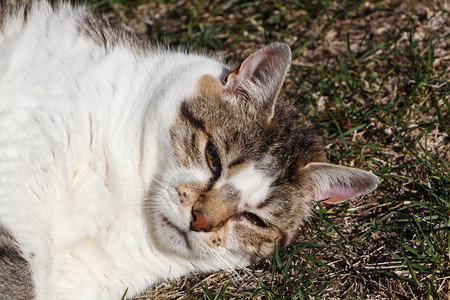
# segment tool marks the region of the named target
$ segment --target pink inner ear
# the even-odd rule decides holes
[[[340,203],[351,198],[355,197],[359,195],[359,191],[355,189],[349,188],[331,188],[331,189],[327,191],[323,191],[318,195],[317,200],[319,202],[323,205],[328,205]]]
[[[226,83],[225,90],[231,93],[236,92],[239,84],[244,78],[251,80],[254,74],[257,69],[264,61],[268,56],[265,50],[259,50],[251,55],[236,69],[228,74],[226,78]]]
[[[247,59],[243,62],[238,73],[245,77],[250,78],[252,77],[256,70],[263,62],[268,56],[266,52],[267,51],[261,50],[259,51],[254,53]]]
[[[310,195],[312,199],[325,205],[336,204],[355,197],[366,194],[374,190],[377,186],[379,182],[378,178],[371,173],[358,169],[351,168],[325,163],[309,163],[302,171],[313,180],[309,187],[310,191]]]
[[[227,83],[226,81],[225,91],[231,93],[237,89],[237,87],[239,80],[238,76],[240,76],[240,75],[232,73],[229,73],[227,77]]]

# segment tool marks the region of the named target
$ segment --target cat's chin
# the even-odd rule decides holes
[[[189,238],[189,233],[173,223],[165,216],[161,216],[161,218],[157,232],[158,232],[157,236],[162,247],[173,252],[178,255],[186,257],[191,255],[191,251],[192,247],[191,242]]]
[[[191,251],[192,247],[191,242],[189,238],[189,233],[178,226],[171,221],[167,217],[162,215],[157,222],[157,225],[154,227],[158,244],[163,248],[166,253],[168,251],[178,256],[185,257],[191,256]]]

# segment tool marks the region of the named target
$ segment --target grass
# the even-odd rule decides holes
[[[244,1],[187,1],[159,0],[148,3],[142,0],[95,0],[90,3],[107,18],[121,22],[143,39],[175,45],[181,44],[198,51],[207,51],[235,64],[254,51],[273,41],[286,41],[293,50],[293,62],[282,96],[297,104],[299,110],[315,119],[326,138],[327,153],[332,162],[371,170],[382,180],[379,189],[366,197],[328,208],[316,207],[314,217],[303,229],[299,242],[286,250],[276,250],[274,256],[236,275],[223,272],[212,274],[199,274],[155,287],[143,299],[166,298],[222,299],[230,298],[279,299],[450,299],[450,170],[449,133],[450,65],[449,10],[440,1],[338,1],[334,0]]]

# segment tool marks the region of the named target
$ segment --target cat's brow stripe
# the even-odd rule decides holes
[[[203,121],[196,118],[192,115],[187,106],[186,102],[183,102],[180,107],[180,109],[181,115],[195,127],[204,131],[205,131],[205,127]]]
[[[228,167],[230,169],[245,162],[245,158],[243,157],[239,157],[241,158],[236,159],[229,164]]]
[[[271,203],[274,199],[272,198],[269,198],[265,199],[262,203],[258,204],[257,208],[260,209],[266,206]]]
[[[197,146],[196,137],[195,133],[192,133],[191,136],[191,147],[194,152],[195,150],[196,148],[197,150]]]

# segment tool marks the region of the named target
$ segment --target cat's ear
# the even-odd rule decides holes
[[[325,205],[334,204],[339,203],[352,198],[366,194],[374,190],[379,183],[378,177],[369,172],[359,169],[346,167],[325,163],[310,163],[300,171],[303,176],[302,177],[307,180],[308,184],[307,188],[311,195],[312,199]]]
[[[226,75],[223,80],[225,91],[246,98],[245,100],[254,101],[258,109],[262,110],[270,120],[273,115],[273,111],[276,100],[283,83],[291,61],[291,52],[288,45],[280,43],[273,43],[254,53],[241,63],[242,64]]]

